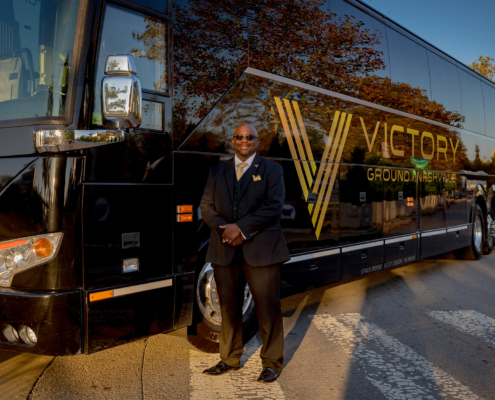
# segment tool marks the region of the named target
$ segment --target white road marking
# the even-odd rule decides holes
[[[334,317],[327,314],[320,314],[313,317],[313,321],[317,328],[324,333],[329,340],[342,346],[353,359],[353,363],[358,364],[363,368],[367,380],[379,390],[389,400],[415,399],[436,399],[440,396],[451,399],[474,400],[480,398],[440,368],[433,365],[423,357],[407,346],[390,336],[377,326],[369,322],[362,316],[356,313],[348,313]]]
[[[495,319],[492,318],[473,310],[460,310],[458,311],[434,311],[426,313],[430,316],[440,321],[450,325],[462,332],[470,335],[482,338],[486,342],[494,346],[495,346]]]
[[[259,384],[256,382],[262,369],[260,355],[261,347],[256,337],[245,345],[244,353],[240,363],[244,366],[239,370],[216,377],[208,376],[202,373],[203,370],[216,364],[219,360],[218,354],[207,355],[199,353],[195,351],[190,351],[191,391],[191,400],[216,400],[233,399],[286,400],[278,381],[270,384]]]

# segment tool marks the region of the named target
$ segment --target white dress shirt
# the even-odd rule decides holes
[[[256,151],[254,154],[245,161],[241,161],[238,157],[236,153],[235,158],[235,164],[236,172],[237,174],[238,165],[239,163],[244,162],[248,164],[245,168],[244,166],[244,171],[245,173],[250,166],[251,166],[255,156],[256,156]]]

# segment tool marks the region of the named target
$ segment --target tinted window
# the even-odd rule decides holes
[[[32,1],[2,0],[0,16],[0,121],[40,117],[64,117],[71,68],[79,2],[75,0],[54,0]]]
[[[247,38],[247,24],[245,0],[233,0],[228,2],[209,0],[173,0],[171,5],[174,15],[174,100],[173,127],[175,143],[180,144],[192,131],[196,125],[239,77],[248,66],[249,50]]]
[[[163,115],[164,105],[161,103],[151,101],[143,100],[142,105],[142,122],[139,128],[142,129],[148,129],[152,130],[163,131]]]
[[[360,19],[342,13],[337,16],[331,14],[328,1],[318,0],[293,0],[289,2],[275,1],[249,2],[248,11],[250,55],[250,66],[255,68],[342,93],[353,95],[360,92],[361,77],[377,72],[387,64],[382,53],[384,40],[370,19],[360,14]],[[350,11],[355,10],[351,6]]]
[[[154,91],[166,92],[168,88],[166,69],[166,23],[156,18],[110,4],[106,7],[100,45],[97,68],[97,75],[95,83],[95,96],[93,118],[93,124],[101,124],[101,102],[100,98],[101,82],[104,76],[105,63],[108,55],[119,54],[128,54],[133,55],[137,71],[137,75],[140,79],[142,88]]]
[[[466,129],[476,133],[485,134],[485,121],[483,100],[480,80],[460,69],[458,71],[461,91],[462,109],[462,113],[465,119],[463,126]]]
[[[404,83],[408,84],[413,88],[418,88],[423,91],[424,95],[430,98],[430,82],[427,55],[425,48],[402,35],[392,29],[387,28],[387,34],[390,54],[391,74],[392,83]]]
[[[491,137],[495,138],[495,89],[487,84],[483,83],[482,86],[483,93],[485,114],[486,130],[486,134]]]
[[[431,52],[428,52],[428,58],[431,81],[431,99],[444,107],[445,111],[459,114],[457,120],[454,117],[451,122],[452,125],[457,126],[460,122],[461,104],[461,100],[457,67],[442,58]],[[442,119],[438,122],[444,122]]]
[[[248,7],[249,40],[250,50],[250,67],[273,73],[322,87],[330,88],[341,71],[338,62],[345,60],[345,56],[338,40],[339,35],[337,29],[332,29],[330,12],[328,2],[324,0],[293,0],[289,2],[275,1],[250,1]]]
[[[345,21],[347,15],[352,22],[361,24],[360,30],[375,38],[377,40],[371,41],[365,37],[360,47],[364,49],[370,48],[377,52],[377,60],[367,73],[376,75],[380,77],[390,77],[390,67],[386,31],[385,25],[369,15],[354,7],[348,3],[342,0],[330,0],[330,10],[337,20]]]

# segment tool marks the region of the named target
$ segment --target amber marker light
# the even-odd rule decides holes
[[[180,214],[185,213],[192,213],[193,211],[193,206],[191,205],[178,205],[180,206],[176,206],[176,212]]]
[[[415,239],[417,238],[417,235],[413,235],[412,238]]]
[[[39,238],[41,239],[36,240],[32,247],[32,250],[35,255],[40,258],[45,258],[49,257],[52,253],[53,249],[53,246],[50,240],[43,238]]]
[[[114,297],[113,296],[113,290],[106,290],[108,291],[104,291],[90,294],[90,302],[106,299]]]
[[[192,222],[193,220],[193,214],[181,214],[177,215],[177,222]]]

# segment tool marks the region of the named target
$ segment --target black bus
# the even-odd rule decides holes
[[[210,234],[198,207],[210,167],[233,156],[231,137],[237,125],[247,121],[257,129],[260,138],[259,153],[283,166],[287,197],[280,220],[292,257],[282,268],[281,292],[287,296],[434,256],[475,260],[492,251],[494,230],[493,196],[495,180],[495,84],[358,0],[105,0],[3,0],[0,30],[0,349],[51,355],[89,354],[154,334],[173,332],[178,341],[201,351],[217,352],[221,317],[211,266],[204,261]],[[245,341],[257,331],[253,300],[246,286],[244,310]]]

